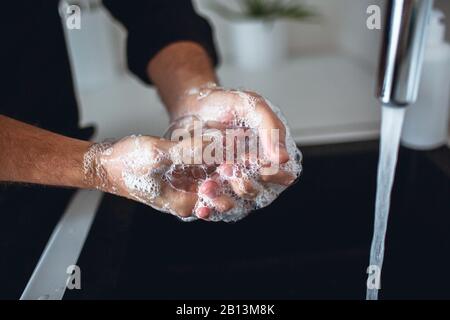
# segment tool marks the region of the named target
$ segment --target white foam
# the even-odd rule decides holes
[[[189,192],[198,200],[191,217],[183,218],[184,221],[196,220],[195,211],[201,206],[211,208],[210,221],[237,221],[248,215],[251,211],[268,206],[285,190],[285,186],[264,182],[259,178],[263,163],[270,162],[266,155],[260,153],[258,159],[254,153],[250,163],[238,158],[231,165],[233,170],[230,178],[220,171],[220,167],[203,162],[187,165],[186,158],[196,158],[201,151],[195,145],[190,149],[186,149],[186,143],[178,143],[166,152],[148,144],[147,137],[137,136],[130,136],[114,144],[109,143],[94,145],[85,156],[84,163],[86,176],[99,181],[98,188],[106,191],[128,196],[162,211],[177,215],[172,205],[173,199],[167,199],[162,192],[164,184],[168,184],[179,192]],[[220,130],[210,127],[211,122],[218,122],[223,117],[228,116],[226,127],[232,129],[243,129],[250,130],[249,138],[259,135],[258,127],[262,120],[261,115],[257,110],[257,105],[263,98],[251,93],[237,90],[230,90],[226,92],[234,94],[234,98],[227,96],[235,105],[227,105],[220,101],[213,101],[202,109],[182,117],[170,125],[165,137],[182,127],[190,132],[197,129],[192,125],[193,121],[199,121],[205,136],[220,138]],[[278,108],[268,101],[264,100],[282,122],[286,130],[285,144],[290,160],[279,166],[295,178],[299,177],[302,170],[302,156],[292,137],[286,120]],[[212,179],[220,185],[219,194],[229,196],[234,202],[233,208],[220,214],[214,207],[214,201],[193,190],[199,187],[207,179]],[[252,184],[257,193],[254,199],[240,197],[233,189],[232,185],[238,183],[242,189],[245,182]],[[190,92],[189,94],[196,95],[204,102],[208,102],[212,92],[223,89],[211,86],[205,89]],[[252,143],[245,139],[245,149]],[[121,150],[124,144],[128,149]],[[186,183],[189,190],[183,189]],[[234,145],[231,154],[234,156]]]
[[[214,206],[211,200],[200,197],[199,202],[201,206],[205,206],[213,209],[209,219],[211,221],[221,221],[228,222],[237,221],[248,215],[251,211],[265,207],[271,204],[287,187],[271,183],[264,183],[259,180],[259,172],[261,168],[260,162],[256,162],[250,164],[244,165],[240,163],[233,164],[233,173],[231,177],[226,176],[219,172],[219,177],[218,181],[221,186],[220,193],[228,196],[234,200],[234,207],[225,213],[220,213],[214,210]],[[265,101],[282,122],[286,129],[286,137],[285,144],[290,160],[285,163],[280,165],[280,169],[284,170],[290,173],[293,177],[298,178],[302,170],[302,155],[291,135],[287,122],[280,110],[267,100]],[[241,98],[245,105],[246,112],[241,116],[234,112],[230,126],[234,127],[253,128],[257,127],[261,122],[261,116],[256,110],[257,99],[253,95],[240,91],[230,91],[235,93]],[[206,110],[202,110],[195,114],[189,115],[193,119],[203,122],[203,128],[208,129],[207,125],[208,121],[215,121],[223,112],[229,113],[231,109],[227,106],[215,104],[207,106]],[[229,180],[238,178],[241,183],[243,183],[242,179],[249,180],[258,191],[256,198],[251,200],[240,197],[232,190]]]

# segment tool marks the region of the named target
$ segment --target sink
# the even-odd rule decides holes
[[[77,263],[82,272],[82,290],[66,290],[63,299],[153,298],[206,299],[364,299],[366,275],[373,224],[378,141],[362,142],[303,147],[305,172],[299,182],[287,190],[270,206],[255,212],[240,222],[231,224],[201,222],[184,223],[175,218],[129,200],[109,195],[103,197]],[[428,152],[419,152],[401,148],[393,195],[381,292],[381,299],[449,299],[450,278],[445,276],[450,268],[450,152],[448,147]],[[9,198],[0,193],[0,211],[2,215],[0,242],[2,253],[0,260],[0,298],[16,299],[20,297],[57,223],[65,209],[73,191],[46,187],[1,186],[11,194]],[[52,259],[63,258],[64,254],[55,251]]]
[[[194,299],[363,299],[365,295],[366,270],[372,233],[378,149],[378,141],[363,142],[302,148],[304,155],[304,174],[298,183],[286,191],[270,206],[255,212],[241,222],[230,224],[201,222],[184,223],[175,218],[134,202],[109,195],[104,197],[78,262],[83,274],[83,290],[66,290],[65,299],[123,298]],[[381,294],[383,299],[428,298],[449,298],[450,279],[445,276],[450,267],[450,165],[450,153],[447,147],[430,152],[417,152],[402,148],[394,187]]]

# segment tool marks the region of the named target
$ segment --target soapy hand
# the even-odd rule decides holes
[[[168,212],[186,220],[201,219],[212,221],[236,221],[241,219],[252,211],[269,205],[299,176],[302,169],[301,162],[301,154],[292,138],[281,113],[265,99],[253,92],[234,90],[227,90],[213,86],[191,91],[182,101],[183,105],[182,112],[171,117],[176,118],[172,123],[163,139],[145,136],[130,136],[112,144],[95,144],[85,156],[85,169],[87,178],[92,180],[95,187],[104,191],[120,195],[149,205],[161,211]]]
[[[196,89],[192,89],[181,100],[181,111],[171,117],[175,119],[185,119],[186,115],[194,116],[204,122],[207,128],[214,128],[222,130],[229,128],[241,127],[253,129],[259,137],[263,152],[259,156],[267,165],[271,163],[282,166],[276,173],[264,171],[263,165],[257,180],[263,183],[272,183],[284,186],[288,186],[294,182],[299,173],[294,170],[284,170],[282,165],[291,160],[299,162],[299,159],[292,159],[296,155],[288,153],[286,145],[286,126],[280,118],[282,114],[264,98],[255,92],[225,89],[212,84]],[[245,178],[238,168],[234,168],[229,164],[222,164],[219,169],[222,174],[227,176],[233,190],[239,197],[253,199],[257,197],[259,189],[255,182]],[[181,125],[188,126],[187,121],[183,120]]]
[[[189,218],[194,214],[200,218],[206,218],[212,208],[219,213],[230,210],[233,206],[233,202],[228,196],[219,194],[219,185],[214,181],[213,168],[206,168],[194,165],[184,165],[193,161],[188,156],[180,159],[177,150],[191,150],[185,153],[193,156],[202,150],[195,150],[196,146],[203,147],[203,141],[199,145],[190,140],[178,142],[147,136],[131,136],[114,143],[103,143],[93,145],[85,157],[84,163],[86,179],[90,180],[90,184],[103,191],[115,194],[141,202],[162,211],[170,213],[182,218]],[[199,201],[199,197],[204,197],[210,199],[208,209]],[[179,186],[183,187],[182,193],[175,188]],[[183,170],[177,173],[181,165]]]

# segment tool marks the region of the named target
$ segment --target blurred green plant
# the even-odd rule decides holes
[[[300,21],[315,16],[314,11],[305,5],[298,1],[288,0],[234,0],[239,5],[239,9],[234,9],[215,0],[211,3],[211,8],[226,19],[233,20],[240,20],[257,19],[271,21],[279,19],[287,19]]]

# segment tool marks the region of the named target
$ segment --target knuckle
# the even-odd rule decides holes
[[[192,214],[192,209],[183,207],[184,208],[180,208],[176,211],[178,216],[183,217],[181,218],[186,218],[191,216]]]

